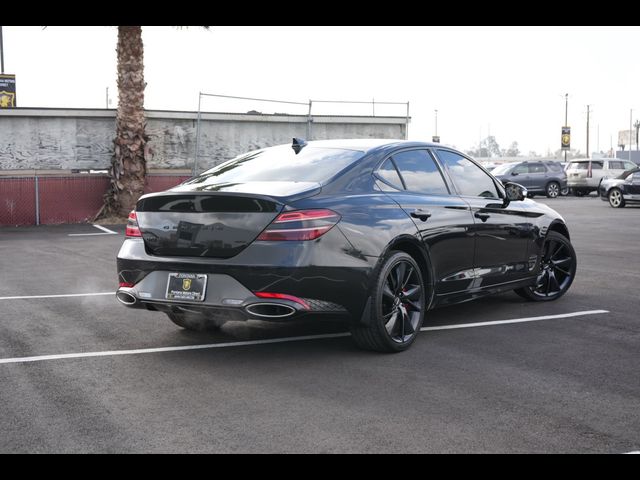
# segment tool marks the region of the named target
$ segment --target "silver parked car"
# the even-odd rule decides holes
[[[636,164],[630,161],[614,158],[603,158],[601,159],[590,159],[572,160],[569,164],[566,170],[568,185],[574,195],[579,196],[586,195],[593,191],[597,191],[602,177],[616,177],[622,174],[626,171],[636,168]]]

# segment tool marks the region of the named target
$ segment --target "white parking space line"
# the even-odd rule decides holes
[[[101,296],[111,295],[115,296],[115,290],[110,292],[90,293],[69,294],[47,295],[18,296],[14,296],[0,297],[0,300],[9,300],[32,299],[60,298],[73,297]]]
[[[350,336],[350,333],[344,333],[328,334],[280,338],[250,341],[246,341],[223,343],[179,346],[139,349],[78,353],[11,358],[0,359],[0,364],[17,363],[25,363],[41,361],[62,359],[96,357],[129,355],[179,351],[235,347],[243,346],[269,344],[331,338],[336,338]]]
[[[211,349],[258,345],[272,344],[321,339],[348,337],[351,333],[345,333],[326,334],[245,341],[210,344],[191,345],[125,350],[104,351],[77,353],[46,355],[0,359],[0,364],[27,363],[51,360],[132,355],[166,352]],[[537,321],[551,319],[567,318],[600,313],[609,313],[605,310],[592,310],[590,311],[578,312],[540,317],[521,318],[510,320],[464,324],[422,328],[420,331],[465,328]]]
[[[99,225],[95,225],[95,224],[92,226],[103,231],[109,234],[118,234],[118,233]]]
[[[626,454],[640,454],[640,451],[632,451],[630,452],[626,452]]]
[[[589,315],[609,313],[607,310],[591,310],[589,311],[581,311],[564,314],[540,316],[538,317],[529,317],[499,321],[495,321],[449,325],[430,327],[425,327],[421,328],[421,331],[445,330],[451,329],[466,328],[480,327],[496,325],[531,322],[546,320],[566,318]]]
[[[118,233],[106,228],[99,225],[92,225],[92,226],[100,230],[104,233],[95,233],[73,234],[68,234],[68,236],[89,236],[110,235],[117,235]]]

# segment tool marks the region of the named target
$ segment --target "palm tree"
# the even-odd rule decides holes
[[[144,92],[146,84],[144,80],[144,55],[141,26],[118,26],[117,57],[117,71],[118,105],[117,110],[115,147],[110,169],[110,187],[105,197],[105,205],[99,215],[126,217],[133,208],[145,189],[146,163],[149,153],[146,147],[148,137],[145,132]]]
[[[118,26],[117,71],[118,105],[117,109],[115,146],[110,169],[110,187],[105,197],[104,216],[113,215],[126,217],[144,191],[146,171],[145,146],[148,138],[145,132],[144,92],[146,84],[144,80],[144,75],[142,31],[140,26]]]

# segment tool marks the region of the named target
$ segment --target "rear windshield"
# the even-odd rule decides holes
[[[290,145],[285,145],[258,150],[244,154],[211,169],[184,184],[199,184],[208,185],[226,183],[262,182],[277,181],[308,182],[324,183],[342,170],[364,156],[364,152],[352,150],[305,146],[297,155]]]
[[[576,170],[588,170],[589,166],[589,162],[587,161],[584,161],[580,162],[570,162],[567,169]],[[595,169],[602,169],[603,167],[603,162],[599,161],[596,161],[592,162],[592,168]]]

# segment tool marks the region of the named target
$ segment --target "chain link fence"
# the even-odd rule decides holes
[[[93,219],[103,205],[103,197],[109,187],[109,179],[107,175],[78,174],[71,176],[34,176],[24,177],[12,176],[0,177],[0,226],[22,226],[48,224],[83,223]],[[169,174],[149,174],[147,178],[145,193],[161,191],[168,189],[189,178],[189,175]]]

